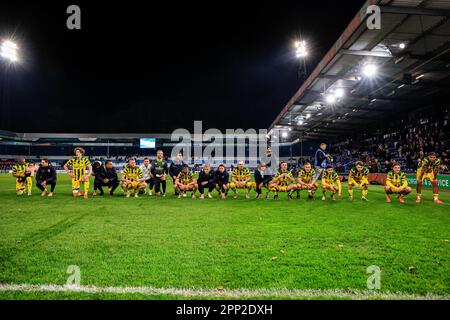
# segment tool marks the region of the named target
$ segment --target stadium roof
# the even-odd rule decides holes
[[[305,140],[328,138],[332,136],[342,136],[378,119],[384,119],[386,115],[413,110],[430,105],[437,101],[441,101],[449,94],[450,82],[450,0],[369,0],[351,22],[337,41],[287,104],[272,124],[270,129],[291,129],[290,141],[301,137]],[[368,19],[367,9],[368,5],[379,5],[381,9],[381,30],[369,30],[366,23]],[[363,67],[368,64],[379,66],[378,76],[369,80],[362,73]],[[327,96],[334,93],[338,89],[344,89],[344,96],[333,104],[327,101]]]

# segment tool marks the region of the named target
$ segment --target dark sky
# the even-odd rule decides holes
[[[338,37],[363,4],[365,0],[337,1],[231,1],[146,2],[128,1],[117,3],[113,1],[59,1],[55,3],[42,1],[25,4],[21,1],[2,1],[0,5],[0,38],[13,37],[21,48],[22,64],[7,68],[0,62],[0,77],[1,129],[23,132],[107,132],[152,133],[171,132],[177,128],[192,128],[194,120],[203,120],[205,128],[267,128],[301,83],[297,76],[298,63],[294,55],[293,41],[301,35],[307,40],[311,51],[308,66],[310,72]],[[66,28],[66,7],[71,4],[78,4],[82,11],[82,31],[71,31]]]

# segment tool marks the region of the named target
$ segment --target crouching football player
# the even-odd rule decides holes
[[[319,186],[317,182],[318,176],[316,176],[316,172],[312,167],[310,163],[306,163],[304,167],[299,173],[298,177],[297,192],[297,199],[300,199],[300,193],[303,189],[308,191],[308,199],[312,200],[314,197],[315,192],[318,190]]]
[[[357,187],[358,190],[362,190],[362,201],[368,201],[367,196],[368,194],[369,182],[368,180],[369,172],[368,168],[364,166],[363,162],[358,161],[354,167],[350,171],[348,179],[348,186],[349,200],[353,202],[353,187]]]
[[[282,162],[279,169],[275,175],[269,187],[270,190],[275,192],[274,200],[277,200],[279,196],[279,192],[286,192],[289,199],[292,199],[292,192],[296,189],[295,180],[292,174],[292,172],[288,171],[286,162]]]
[[[136,166],[136,159],[130,159],[127,166],[123,169],[122,174],[122,187],[128,199],[133,192],[135,198],[138,198],[141,191],[146,189],[147,185],[145,179],[144,172],[140,168]]]
[[[174,186],[175,190],[178,191],[179,195],[178,198],[185,197],[183,198],[187,197],[187,192],[192,192],[191,196],[193,200],[194,199],[196,198],[195,194],[198,188],[197,182],[194,176],[189,167],[184,167],[180,173],[179,173]]]
[[[244,162],[240,160],[237,167],[233,169],[232,174],[232,182],[230,183],[230,187],[231,189],[234,193],[234,197],[236,200],[237,196],[237,189],[245,189],[247,190],[246,194],[246,198],[250,200],[250,191],[251,191],[253,187],[253,183],[251,181],[251,177],[250,170],[244,166]]]
[[[342,185],[339,176],[334,170],[332,166],[327,166],[326,171],[323,173],[322,178],[322,189],[323,195],[322,200],[325,201],[326,199],[326,192],[328,189],[331,193],[331,198],[334,202],[335,198],[335,194],[337,193],[338,195],[338,199],[341,200],[342,198]]]
[[[417,198],[416,202],[421,204],[422,188],[423,183],[426,179],[432,184],[433,188],[434,199],[434,203],[443,204],[443,203],[439,198],[438,182],[437,178],[438,176],[439,170],[442,164],[441,160],[437,157],[435,152],[430,152],[428,156],[421,160],[420,165],[417,171]]]
[[[399,164],[396,164],[393,168],[393,170],[388,173],[385,187],[386,193],[386,202],[391,203],[391,194],[397,194],[400,202],[404,204],[404,196],[408,195],[413,190],[408,186],[408,182],[405,173],[401,171],[401,168]]]
[[[262,190],[264,187],[267,191],[266,195],[266,199],[269,199],[270,195],[270,192],[269,185],[272,180],[272,175],[268,172],[266,163],[260,163],[257,169],[254,174],[255,182],[255,190],[257,194],[256,199],[261,199],[262,197]]]
[[[46,196],[48,191],[47,188],[50,187],[50,192],[48,193],[48,197],[52,197],[56,186],[57,180],[57,174],[55,168],[50,164],[48,159],[42,159],[41,164],[36,174],[36,183],[37,187],[42,191],[41,195],[42,197]]]
[[[204,193],[205,189],[208,189],[208,193],[207,195],[211,200],[212,196],[211,193],[215,188],[216,187],[214,171],[211,170],[211,165],[209,164],[205,164],[202,170],[199,175],[198,184],[198,189],[200,193],[200,199],[204,200],[205,196]]]
[[[225,165],[221,164],[218,168],[215,173],[215,181],[217,190],[220,192],[220,198],[225,199],[227,195],[230,188],[229,177],[229,175],[226,169]]]
[[[17,178],[16,179],[16,195],[23,195],[25,192],[25,184],[27,190],[28,196],[32,196],[32,178],[31,178],[34,173],[34,164],[27,163],[24,157],[19,158],[17,164],[13,165],[12,170],[13,177]]]
[[[100,196],[104,195],[103,187],[109,188],[109,194],[113,197],[114,192],[119,185],[119,181],[116,170],[114,167],[112,162],[108,160],[102,165],[97,169],[97,173],[94,173],[95,177],[94,186],[94,197],[96,194],[95,190],[99,190]]]

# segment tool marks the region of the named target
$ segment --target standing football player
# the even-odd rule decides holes
[[[417,171],[417,198],[416,202],[421,204],[422,188],[423,183],[426,179],[432,184],[433,188],[434,199],[434,203],[443,204],[443,203],[439,198],[439,189],[437,177],[442,164],[441,160],[437,156],[435,152],[430,152],[427,157],[423,158],[420,162],[419,167]]]
[[[300,199],[300,193],[303,189],[308,191],[308,199],[313,200],[314,198],[315,192],[318,190],[319,186],[317,182],[318,178],[319,178],[315,171],[310,163],[306,163],[302,169],[300,171],[298,175],[297,194],[297,199]]]
[[[368,201],[367,197],[368,193],[369,185],[369,179],[368,181],[369,172],[368,168],[364,166],[363,162],[357,161],[355,165],[351,170],[349,174],[348,181],[348,186],[349,200],[353,202],[353,187],[357,187],[358,190],[362,190],[362,201]]]
[[[341,200],[342,198],[342,185],[338,174],[336,173],[331,165],[329,165],[326,169],[322,176],[322,189],[323,195],[322,200],[325,201],[326,199],[326,192],[328,189],[331,193],[331,198],[334,202],[335,198],[335,194],[338,193],[338,199]]]
[[[85,155],[85,149],[78,147],[74,149],[75,157],[67,161],[64,167],[65,172],[72,178],[72,193],[75,198],[81,195],[86,199],[88,198],[89,189],[90,185],[89,179],[92,173],[92,166],[89,159]],[[84,192],[80,192],[81,184],[85,185],[84,186]]]
[[[246,167],[245,166],[243,161],[239,161],[237,167],[233,169],[232,174],[232,182],[230,183],[230,187],[231,189],[234,193],[234,197],[236,200],[237,196],[237,189],[246,189],[246,198],[250,200],[250,192],[253,186],[253,184],[251,181],[251,177],[250,170]]]
[[[399,164],[395,164],[392,170],[388,173],[385,187],[386,193],[386,202],[391,204],[391,194],[398,194],[398,198],[401,203],[405,203],[404,196],[405,196],[411,193],[412,189],[408,186],[408,182],[405,173],[401,171],[401,167]]]
[[[148,158],[144,158],[144,160],[143,164],[138,167],[142,170],[144,174],[144,178],[146,183],[149,187],[148,195],[152,196],[152,177],[150,159]],[[146,189],[142,190],[141,192],[144,194],[146,194]]]
[[[168,169],[168,165],[164,157],[164,154],[162,150],[157,150],[157,158],[152,162],[151,167],[151,173],[153,177],[155,186],[155,192],[157,196],[165,196],[167,183],[166,177],[169,172]]]
[[[127,198],[129,198],[132,191],[134,193],[134,197],[137,198],[139,197],[139,192],[146,189],[147,185],[145,179],[144,172],[140,168],[136,166],[136,159],[129,159],[128,164],[122,171],[122,187],[125,193]]]

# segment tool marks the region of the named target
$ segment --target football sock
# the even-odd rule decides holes
[[[90,182],[88,181],[87,180],[84,184],[84,190],[85,194],[88,194],[90,185]]]
[[[348,192],[350,197],[353,197],[353,190],[350,190],[349,188]]]
[[[32,179],[31,177],[27,177],[26,181],[27,185],[27,191],[30,192],[32,191]]]

